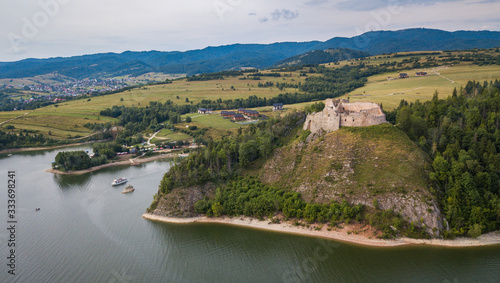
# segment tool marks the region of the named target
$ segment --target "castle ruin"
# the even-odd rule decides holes
[[[359,102],[351,103],[346,99],[327,99],[325,102],[325,109],[321,112],[309,114],[306,119],[303,129],[312,131],[310,133],[316,133],[321,130],[328,132],[336,131],[341,127],[363,127],[387,123],[386,118],[379,104],[370,102]]]

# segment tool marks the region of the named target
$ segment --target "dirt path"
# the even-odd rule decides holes
[[[160,130],[156,132],[148,139],[147,144],[149,146],[155,146],[149,142],[162,130]]]
[[[456,82],[450,79],[445,77],[439,73],[439,70],[442,68],[434,68],[433,71],[433,73],[439,76],[444,79],[449,81],[453,84]]]
[[[23,114],[14,118],[10,119],[0,123],[0,125],[2,125],[9,122],[20,118],[24,116],[29,114],[31,112],[27,112]]]

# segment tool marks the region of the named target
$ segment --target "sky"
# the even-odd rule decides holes
[[[0,5],[0,61],[13,61],[29,58],[63,57],[106,52],[141,51],[157,50],[164,51],[183,51],[236,43],[268,43],[288,41],[324,41],[334,37],[350,37],[374,30],[395,30],[409,28],[433,28],[451,31],[462,30],[487,30],[500,31],[500,1],[488,0],[294,0],[188,0],[181,1],[157,0],[1,0]]]

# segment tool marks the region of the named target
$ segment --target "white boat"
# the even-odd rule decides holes
[[[123,184],[127,182],[127,180],[124,176],[123,178],[119,178],[114,180],[113,179],[112,186],[115,186]]]

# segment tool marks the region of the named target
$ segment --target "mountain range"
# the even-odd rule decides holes
[[[181,52],[146,51],[142,52],[104,53],[70,57],[62,57],[43,59],[29,59],[13,62],[0,62],[0,78],[21,78],[56,73],[77,79],[88,78],[98,78],[130,75],[135,76],[150,72],[160,72],[168,74],[185,74],[189,75],[250,67],[261,69],[269,67],[279,63],[290,63],[296,61],[295,56],[318,50],[337,49],[357,57],[362,54],[377,55],[385,53],[412,51],[462,50],[500,47],[500,32],[492,31],[460,31],[450,32],[441,30],[417,28],[394,31],[374,31],[350,38],[342,37],[336,37],[326,41],[294,42],[286,42],[267,44],[234,44]],[[344,58],[343,54],[337,54],[335,58]],[[323,58],[329,54],[322,54]]]

